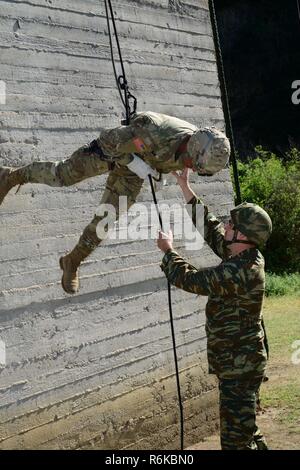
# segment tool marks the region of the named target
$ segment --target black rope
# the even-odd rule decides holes
[[[110,45],[111,56],[115,78],[123,106],[125,107],[126,117],[125,125],[129,125],[131,116],[136,112],[137,104],[136,98],[130,93],[124,67],[121,50],[118,37],[118,34],[115,22],[114,14],[111,3],[111,0],[105,0],[105,5]],[[176,378],[180,415],[180,447],[182,451],[184,447],[184,423],[183,408],[181,396],[179,373],[174,325],[171,296],[171,286],[168,280],[168,300],[173,348],[175,367]],[[122,74],[118,77],[117,75],[113,50],[110,24],[110,18],[113,24],[114,33],[117,45],[120,63],[121,64]],[[159,209],[155,192],[152,176],[148,175],[152,193],[160,224],[161,229],[163,230],[162,218]],[[131,111],[130,100],[133,100],[133,108]],[[124,97],[121,95],[123,90]],[[109,11],[110,13],[110,17],[109,19]]]
[[[175,332],[172,307],[171,290],[171,285],[169,280],[167,284],[168,286],[168,299],[170,319],[173,347],[174,359],[175,367],[178,398],[179,403],[180,417],[180,449],[183,450],[184,448],[184,418],[180,384],[178,363]],[[151,188],[152,194],[160,224],[161,229],[163,232],[163,225],[161,213],[160,213],[154,188],[152,176],[148,175]]]
[[[239,178],[238,172],[235,142],[233,129],[230,110],[228,93],[227,89],[225,72],[220,42],[216,12],[215,7],[214,0],[209,0],[210,13],[212,20],[212,24],[216,48],[216,52],[219,72],[219,76],[221,89],[221,94],[223,105],[224,114],[226,126],[226,132],[229,138],[231,145],[231,162],[233,167],[237,204],[241,204],[241,194]]]
[[[105,0],[105,4],[106,16],[108,32],[110,45],[111,59],[112,64],[117,87],[123,105],[126,109],[126,104],[124,99],[122,93],[121,89],[119,85],[118,77],[115,64],[114,54],[112,40],[110,25],[109,13],[108,11],[107,0]]]
[[[209,0],[210,13],[212,20],[213,33],[215,42],[221,89],[224,113],[226,125],[226,131],[229,137],[231,144],[231,161],[233,166],[237,203],[240,204],[242,200],[240,186],[236,155],[237,155],[230,110],[228,93],[227,89],[226,78],[221,48],[217,19],[214,0]],[[264,344],[268,359],[269,357],[269,345],[264,321],[262,318],[262,326],[264,333]],[[298,0],[297,1],[297,5],[299,6]]]
[[[126,117],[125,125],[129,125],[131,116],[136,112],[137,104],[137,100],[135,96],[130,93],[126,77],[124,65],[116,26],[111,0],[104,0],[105,4],[107,22],[108,28],[108,32],[110,44],[111,57],[117,86],[121,99],[123,105],[125,109]],[[110,24],[110,19],[111,19],[113,26],[114,32],[114,36],[116,41],[122,74],[118,76],[116,71],[114,55],[112,42],[112,38]],[[132,109],[130,103],[131,99],[133,102]],[[110,13],[110,18],[109,17],[108,8]],[[124,95],[122,97],[122,90]]]

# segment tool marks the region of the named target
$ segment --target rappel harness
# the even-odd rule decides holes
[[[109,37],[111,56],[115,78],[121,100],[125,109],[126,119],[121,123],[129,126],[131,117],[136,112],[137,106],[137,100],[135,96],[130,93],[122,57],[114,15],[111,3],[111,0],[104,0],[106,13],[108,33]],[[180,421],[180,449],[184,450],[184,423],[183,408],[181,396],[179,373],[174,325],[171,296],[171,286],[168,280],[168,299],[170,319],[174,358],[178,399],[179,403]],[[112,41],[112,37],[110,23],[112,23],[119,56],[119,61],[121,66],[122,74],[118,76],[116,69]],[[153,199],[156,209],[161,229],[163,232],[163,226],[162,217],[158,205],[153,182],[153,177],[149,174],[148,176]]]

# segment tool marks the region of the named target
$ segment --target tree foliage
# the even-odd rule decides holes
[[[300,271],[300,150],[293,149],[281,158],[257,146],[255,158],[242,163],[238,162],[242,199],[245,201],[257,203],[269,213],[273,223],[273,232],[264,250],[267,270],[277,273]]]

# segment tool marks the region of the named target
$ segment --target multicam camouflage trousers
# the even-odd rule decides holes
[[[111,204],[115,208],[117,218],[119,215],[119,196],[127,196],[127,201],[128,209],[134,202],[142,187],[143,180],[133,173],[125,166],[118,166],[117,161],[113,166],[106,160],[102,158],[101,151],[95,147],[94,140],[91,144],[80,148],[76,151],[67,159],[57,162],[35,162],[26,166],[21,168],[24,183],[38,183],[56,187],[70,186],[91,177],[97,176],[109,172],[105,189],[101,199],[100,204]],[[96,229],[98,223],[104,218],[95,214],[93,219],[84,230],[81,236],[78,245],[86,257],[99,245],[102,240],[97,237]]]
[[[258,391],[263,379],[263,375],[255,375],[249,378],[244,378],[232,380],[226,379],[219,379],[220,405],[220,430],[221,446],[222,450],[267,450],[266,442],[256,424],[256,403]]]

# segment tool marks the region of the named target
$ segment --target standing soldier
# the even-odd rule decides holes
[[[169,281],[177,287],[195,294],[209,296],[206,308],[206,326],[209,373],[215,374],[219,381],[220,405],[220,424],[221,444],[222,450],[267,450],[267,445],[256,425],[256,395],[263,380],[267,357],[264,341],[264,331],[262,325],[262,308],[265,286],[264,258],[257,247],[267,242],[272,230],[272,224],[269,215],[256,204],[244,203],[231,210],[231,218],[224,226],[204,205],[205,223],[205,239],[211,248],[223,260],[219,266],[199,270],[188,263],[172,249],[172,231],[167,235],[161,232],[158,241],[158,247],[165,253],[161,267]],[[196,223],[196,209],[198,204],[203,204],[191,189],[188,182],[188,168],[181,175],[174,173],[186,199],[193,207],[193,222]]]
[[[10,189],[15,186],[30,183],[38,183],[56,187],[70,186],[85,179],[109,172],[104,193],[101,200],[101,204],[112,204],[119,217],[119,196],[127,196],[128,209],[135,202],[144,181],[148,174],[165,173],[176,170],[181,170],[185,167],[191,167],[200,174],[213,174],[225,167],[229,157],[230,149],[229,141],[222,132],[214,128],[206,128],[200,129],[185,121],[166,115],[150,112],[138,113],[132,118],[130,126],[122,126],[102,131],[98,139],[74,152],[70,158],[55,162],[34,162],[26,166],[17,168],[4,167],[0,168],[0,205]],[[72,251],[60,259],[60,266],[63,271],[62,286],[66,292],[72,294],[77,292],[79,288],[78,269],[82,261],[92,253],[102,240],[98,238],[96,231],[97,225],[104,217],[96,215],[84,230],[77,244]]]

